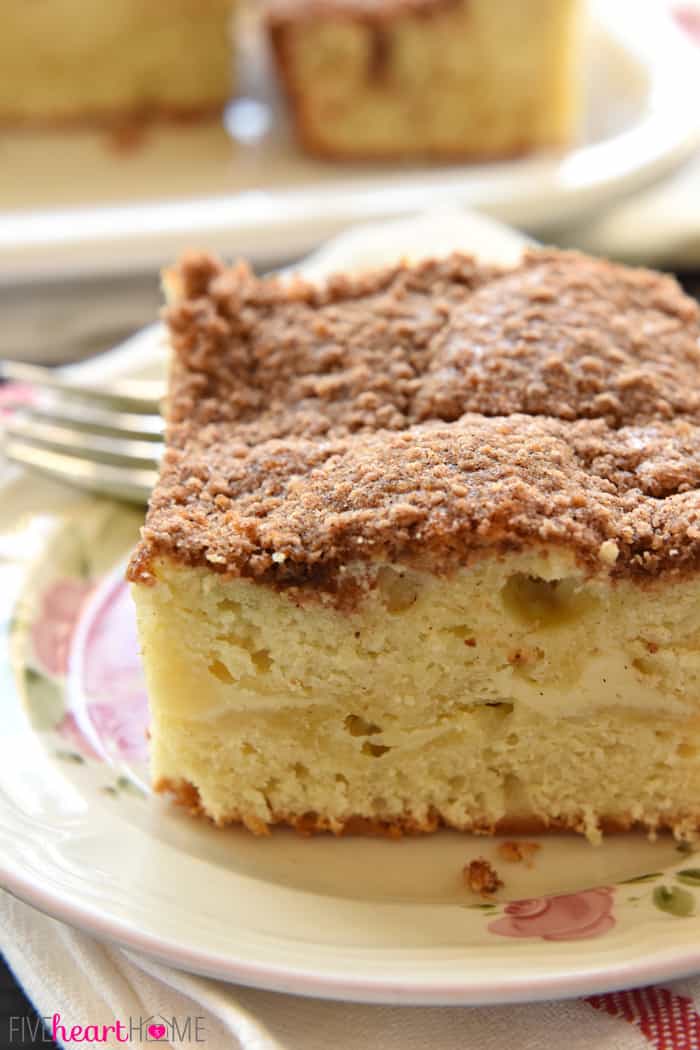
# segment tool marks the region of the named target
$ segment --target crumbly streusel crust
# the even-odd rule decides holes
[[[700,566],[700,327],[698,306],[668,277],[571,253],[529,252],[516,270],[497,270],[460,254],[352,278],[334,277],[321,289],[298,280],[257,279],[242,263],[229,270],[209,255],[187,254],[168,278],[178,295],[166,314],[175,353],[168,408],[168,448],[138,549],[128,570],[132,580],[149,583],[152,559],[162,556],[282,586],[340,594],[343,565],[360,560],[386,559],[446,572],[482,552],[561,543],[592,569],[645,579],[692,570]]]

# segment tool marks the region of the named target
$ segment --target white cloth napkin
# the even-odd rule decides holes
[[[666,988],[577,1000],[499,1007],[396,1007],[319,1001],[254,990],[187,975],[96,940],[40,913],[3,892],[0,896],[0,941],[8,962],[50,1029],[52,1015],[59,1013],[68,1033],[71,1026],[114,1025],[117,1018],[134,1033],[128,1045],[201,1046],[206,1050],[429,1050],[651,1050],[700,1050],[700,980],[676,982]],[[149,1024],[165,1020],[168,1033],[158,1041],[146,1036]],[[117,1048],[128,1044],[111,1036],[106,1041],[84,1040],[80,1046]],[[20,1031],[20,1020],[13,1022],[15,1037]]]

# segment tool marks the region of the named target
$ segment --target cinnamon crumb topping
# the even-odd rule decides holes
[[[590,571],[641,579],[698,568],[700,561],[700,327],[697,307],[671,278],[571,253],[531,252],[515,270],[498,270],[461,255],[354,277],[334,277],[321,289],[300,280],[257,279],[243,263],[228,269],[209,255],[188,253],[170,277],[179,294],[166,314],[174,350],[167,425],[168,449],[129,577],[148,582],[152,560],[160,555],[281,586],[340,592],[347,562],[386,560],[447,572],[482,552],[557,544],[570,548]]]

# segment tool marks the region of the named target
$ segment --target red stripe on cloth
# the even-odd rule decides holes
[[[700,1016],[695,1010],[692,1000],[683,996],[673,995],[668,989],[651,986],[650,987],[587,997],[586,1001],[595,1009],[614,1017],[620,1017],[628,1023],[635,1025],[656,1050],[700,1050]]]

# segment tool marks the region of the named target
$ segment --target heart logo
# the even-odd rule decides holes
[[[149,1036],[156,1040],[162,1039],[166,1033],[166,1028],[164,1024],[151,1024],[147,1030]]]

